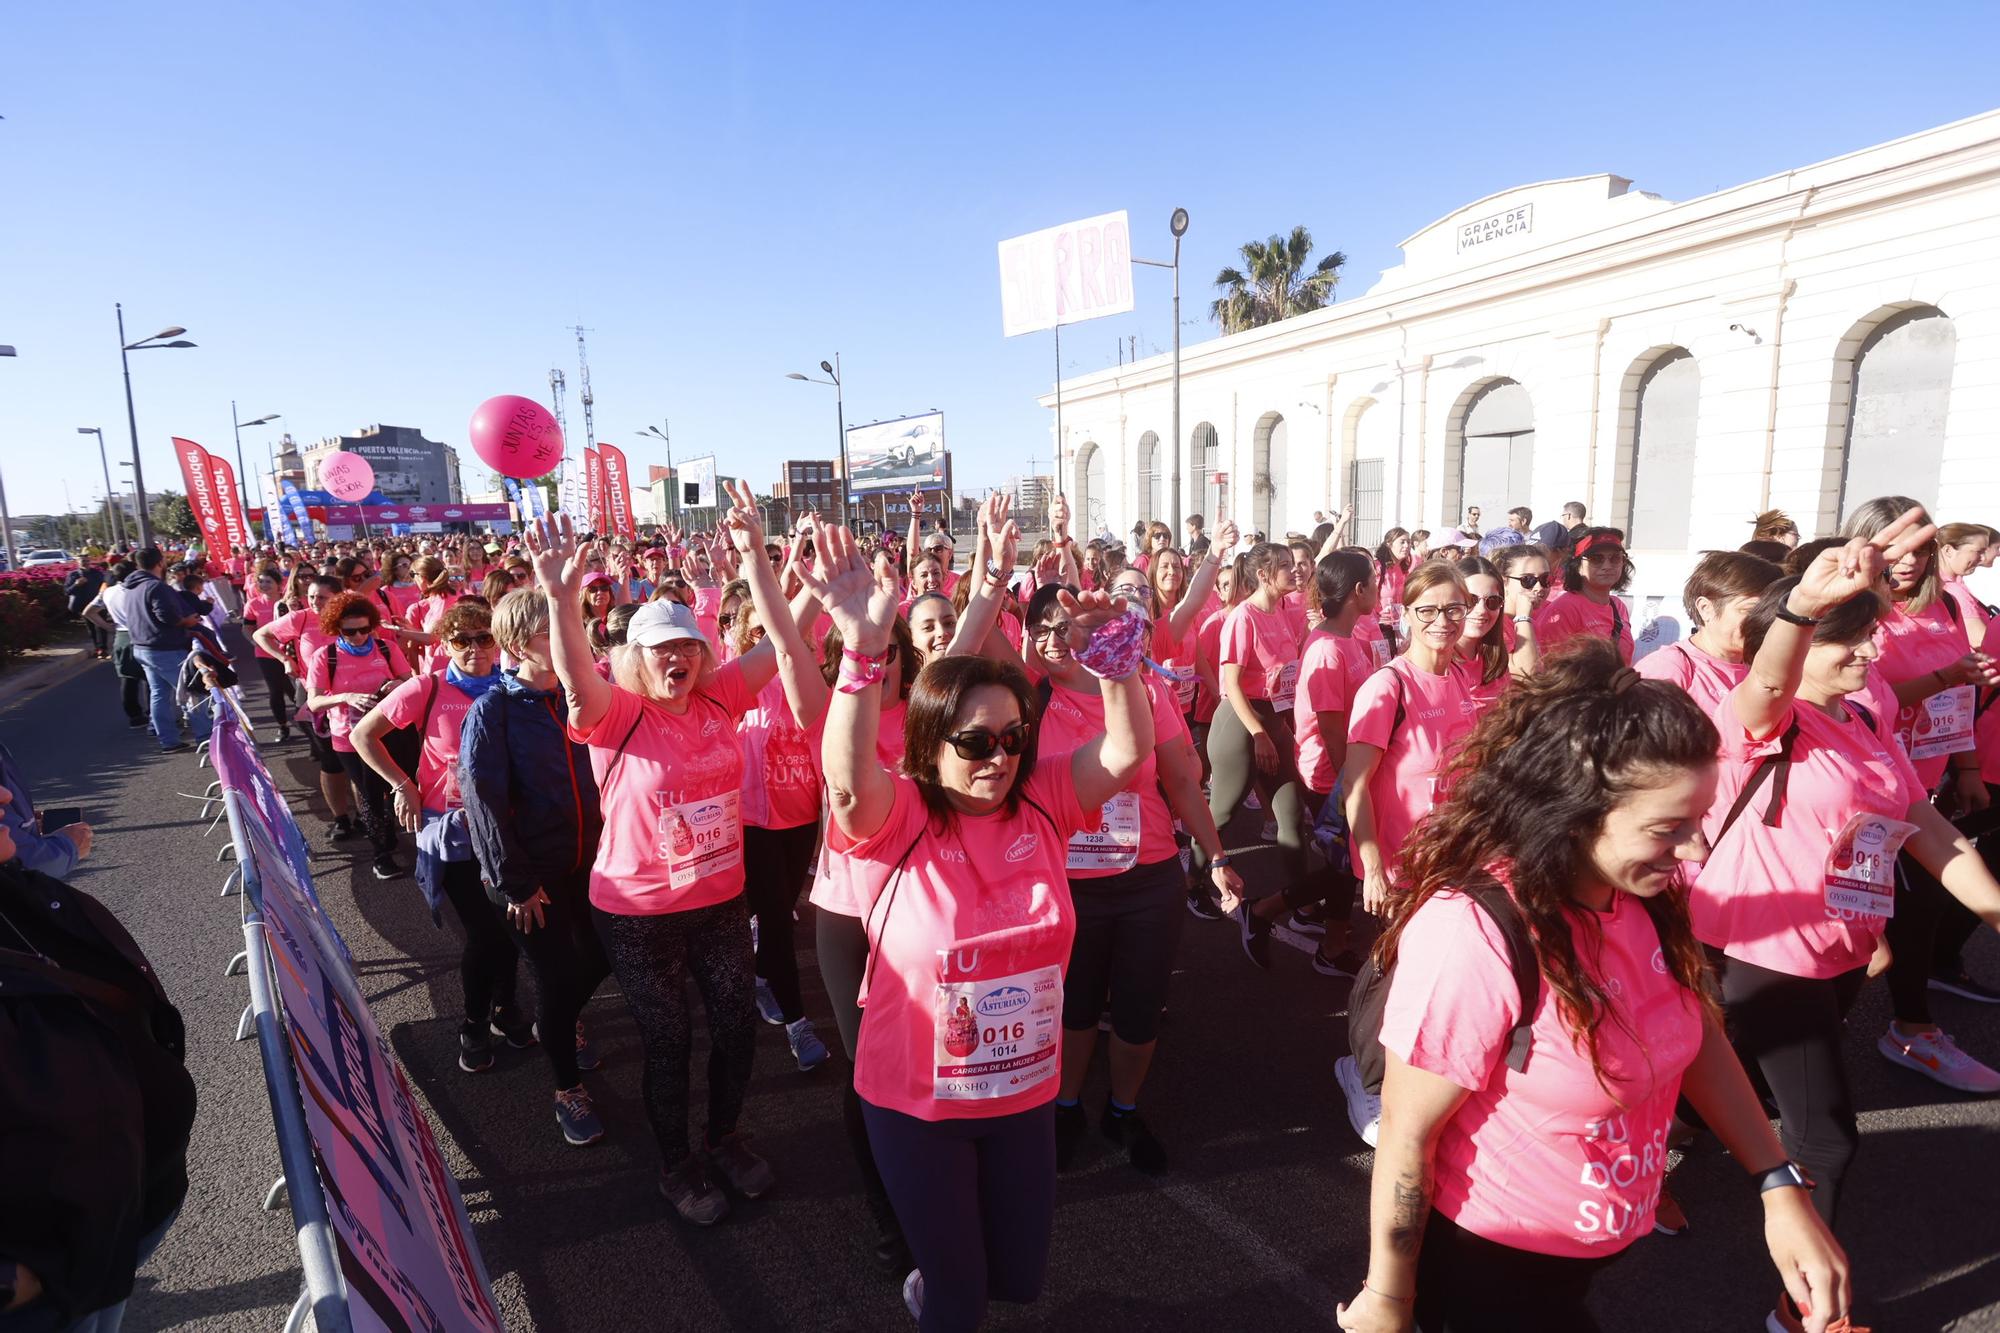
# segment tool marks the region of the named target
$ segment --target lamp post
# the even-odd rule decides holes
[[[0,480],[0,548],[4,548],[7,569],[11,570],[17,568],[16,552],[11,525],[11,517],[7,509],[4,486],[4,480]],[[11,345],[0,345],[0,357],[13,358],[17,356],[15,347]]]
[[[95,427],[78,427],[77,434],[91,434],[96,436],[100,453],[100,461],[104,479],[108,504],[111,510],[115,540],[120,543],[125,540],[122,517],[116,494],[113,489],[108,469],[108,461],[101,428]]]
[[[246,535],[250,535],[248,515],[250,510],[246,472],[242,452],[240,430],[246,426],[260,426],[280,419],[280,414],[268,414],[249,421],[237,421],[237,404],[233,399],[231,415],[235,433],[235,444],[237,459],[237,478],[241,494],[243,517],[246,529]],[[260,496],[263,491],[260,483]]]
[[[839,511],[842,525],[849,526],[849,496],[852,480],[849,470],[844,421],[844,388],[839,366],[840,359],[837,351],[832,362],[822,361],[819,368],[829,377],[822,381],[797,372],[788,372],[786,378],[798,381],[833,386],[836,390],[837,424],[841,480]]]
[[[1189,226],[1190,219],[1186,208],[1176,208],[1170,218],[1170,229],[1174,243],[1172,262],[1167,262],[1135,258],[1133,262],[1158,267],[1170,268],[1173,272],[1172,448],[1171,453],[1171,525],[1177,542],[1181,533],[1182,480],[1181,459],[1183,444],[1181,433],[1181,375],[1180,260],[1181,241]]]
[[[635,433],[645,438],[656,439],[665,444],[667,465],[670,475],[669,494],[669,525],[678,528],[679,491],[680,481],[674,470],[672,448],[670,437],[670,421],[664,421],[660,427],[651,426]]]
[[[143,473],[129,368],[129,352],[135,350],[192,348],[197,345],[180,337],[187,331],[181,326],[171,326],[148,338],[127,343],[122,314],[122,302],[115,305],[118,325],[131,446],[137,523],[141,546],[152,545],[153,537],[143,483]]]

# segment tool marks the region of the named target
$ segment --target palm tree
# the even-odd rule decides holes
[[[1325,256],[1307,272],[1313,241],[1306,227],[1295,225],[1288,238],[1273,234],[1264,242],[1250,241],[1240,247],[1244,268],[1226,267],[1220,271],[1214,285],[1224,294],[1211,303],[1211,314],[1226,335],[1261,326],[1328,305],[1347,257],[1339,250]]]

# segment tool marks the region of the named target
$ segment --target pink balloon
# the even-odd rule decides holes
[[[542,477],[559,466],[564,447],[560,428],[551,412],[535,400],[516,395],[499,395],[481,403],[471,418],[469,433],[471,445],[477,456],[504,476],[515,479]]]
[[[320,477],[323,488],[337,499],[349,502],[361,500],[372,491],[375,480],[373,469],[367,459],[353,452],[340,451],[333,454],[320,465]]]

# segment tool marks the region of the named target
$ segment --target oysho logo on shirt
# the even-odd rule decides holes
[[[1027,859],[1038,851],[1039,839],[1037,834],[1030,832],[1021,835],[1009,846],[1004,854],[1005,861],[1009,863],[1018,863]]]

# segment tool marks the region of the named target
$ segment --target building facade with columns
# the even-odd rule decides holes
[[[1642,595],[1664,596],[1673,612],[1693,551],[1742,544],[1759,510],[1784,508],[1807,537],[1834,532],[1852,505],[1881,493],[1910,494],[1939,518],[2000,523],[2000,111],[1675,204],[1608,173],[1522,186],[1466,205],[1404,240],[1402,260],[1365,293],[1301,317],[1183,349],[1179,505],[1173,504],[1171,358],[1156,357],[1063,382],[1063,482],[1090,532],[1196,512],[1274,535],[1311,528],[1313,511],[1356,505],[1356,539],[1372,544],[1389,526],[1447,528],[1478,504],[1489,528],[1523,503],[1542,521],[1580,500],[1593,522],[1626,528]]]

